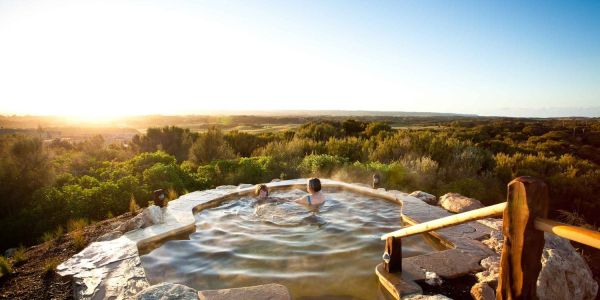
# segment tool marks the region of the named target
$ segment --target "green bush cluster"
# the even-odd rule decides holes
[[[64,228],[81,227],[82,221],[69,220],[99,220],[147,206],[155,189],[166,189],[172,198],[190,191],[230,184],[268,182],[275,178],[285,179],[314,176],[333,178],[350,182],[370,183],[373,174],[380,174],[384,188],[407,191],[422,190],[438,195],[448,192],[456,192],[482,200],[486,205],[505,200],[506,184],[515,177],[525,175],[540,177],[549,184],[553,211],[573,212],[592,223],[600,212],[600,120],[469,119],[445,120],[438,119],[427,126],[394,129],[390,123],[366,120],[339,120],[333,119],[304,123],[294,131],[272,132],[254,134],[237,131],[223,132],[216,126],[206,126],[206,131],[199,133],[176,127],[150,128],[127,143],[107,145],[101,135],[76,143],[59,140],[44,142],[36,137],[21,135],[1,135],[0,140],[0,237],[3,247],[35,243],[41,239],[53,240],[63,236]],[[394,119],[404,125],[409,121]]]

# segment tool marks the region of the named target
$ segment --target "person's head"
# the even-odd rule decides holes
[[[260,184],[255,186],[255,196],[256,196],[260,198],[264,198],[268,197],[269,193],[268,187],[264,184]]]
[[[307,191],[310,193],[315,193],[320,191],[321,189],[321,183],[319,179],[317,178],[312,178],[308,180],[307,185]]]

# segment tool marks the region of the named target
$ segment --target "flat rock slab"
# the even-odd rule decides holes
[[[164,283],[158,284],[147,288],[142,291],[135,296],[134,300],[198,300],[197,291],[189,287],[180,284],[168,283]]]
[[[420,286],[414,282],[414,278],[410,276],[409,270],[405,269],[403,264],[403,269],[401,273],[389,273],[384,269],[383,262],[375,268],[376,275],[378,276],[380,282],[390,293],[394,298],[399,299],[404,295],[417,294],[421,294],[422,290]]]
[[[482,259],[481,254],[474,254],[470,252],[457,249],[450,249],[448,250],[442,251],[416,256],[403,259],[403,262],[407,261],[417,266],[422,269],[435,273],[444,278],[455,278],[483,270],[483,269],[479,263]]]
[[[271,284],[262,285],[238,288],[215,290],[198,291],[198,298],[201,300],[237,300],[241,299],[248,300],[291,300],[291,296],[287,288],[280,284]]]

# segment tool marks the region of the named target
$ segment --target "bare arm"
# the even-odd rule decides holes
[[[287,202],[291,200],[283,198],[275,197],[269,197],[269,199],[275,202]]]
[[[304,197],[301,197],[293,201],[299,204],[305,205],[309,205],[308,201],[307,200],[307,196],[302,196]]]

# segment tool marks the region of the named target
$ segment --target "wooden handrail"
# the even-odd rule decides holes
[[[400,238],[414,235],[427,232],[434,230],[452,226],[476,220],[496,215],[502,214],[506,206],[506,202],[498,204],[453,215],[422,223],[417,224],[395,231],[382,235],[381,240],[385,240],[390,237]]]
[[[401,238],[423,233],[468,222],[496,215],[502,214],[506,206],[506,202],[470,211],[449,216],[403,228],[399,230],[388,233],[381,236],[381,240],[385,240],[390,237]],[[534,223],[535,229],[546,232],[599,249],[600,249],[600,232],[566,224],[542,218],[536,218]]]
[[[536,218],[534,221],[535,229],[554,234],[558,236],[590,246],[595,248],[600,249],[600,232],[566,224],[542,218]]]

